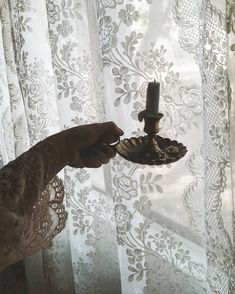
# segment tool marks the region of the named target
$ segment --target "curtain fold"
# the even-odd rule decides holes
[[[4,165],[47,136],[60,130],[83,124],[112,120],[125,132],[126,137],[143,135],[143,125],[139,123],[137,115],[145,106],[147,83],[155,79],[161,83],[160,112],[164,114],[161,124],[161,135],[184,143],[188,148],[188,153],[183,159],[171,165],[152,167],[131,163],[118,156],[107,165],[98,169],[74,169],[67,166],[59,176],[63,179],[65,190],[65,205],[68,212],[68,220],[65,230],[55,238],[52,248],[38,253],[13,266],[1,274],[0,290],[4,293],[37,293],[162,294],[178,293],[189,294],[211,293],[232,294],[235,290],[234,253],[234,139],[234,54],[235,50],[234,25],[235,5],[234,0],[221,1],[217,0],[93,0],[89,1],[69,0],[3,0],[1,4],[0,24],[1,28],[0,41],[0,163]]]

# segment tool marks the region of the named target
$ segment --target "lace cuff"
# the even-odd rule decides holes
[[[61,168],[61,163],[56,149],[48,142],[42,141],[0,170],[0,180],[1,184],[0,191],[0,245],[1,249],[0,256],[0,270],[8,265],[17,261],[43,248],[50,246],[52,238],[64,228],[67,216],[65,209],[62,203],[63,201],[64,191],[62,181],[55,176]]]

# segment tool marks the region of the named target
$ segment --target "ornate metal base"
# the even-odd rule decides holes
[[[164,115],[160,113],[154,114],[150,113],[145,110],[139,113],[139,121],[145,120],[145,125],[144,130],[147,134],[147,136],[135,137],[128,139],[121,140],[115,147],[116,151],[123,157],[128,160],[137,163],[151,165],[159,165],[168,164],[176,161],[182,158],[187,152],[187,148],[182,144],[174,140],[172,142],[170,139],[161,137],[155,134],[159,132],[159,121]]]
[[[130,161],[137,163],[151,165],[159,165],[168,164],[176,161],[182,158],[187,152],[187,148],[182,144],[176,141],[172,141],[167,138],[163,138],[157,135],[153,136],[155,137],[150,138],[147,136],[135,138],[135,137],[128,139],[121,140],[115,147],[119,155]]]

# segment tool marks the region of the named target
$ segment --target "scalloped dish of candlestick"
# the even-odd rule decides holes
[[[124,139],[119,142],[115,147],[115,148],[119,155],[128,160],[137,163],[151,165],[159,165],[168,164],[176,161],[182,158],[187,153],[187,149],[182,143],[178,143],[177,141],[166,138],[160,137],[162,136],[155,135],[151,141],[148,136],[142,136],[137,138],[133,137],[129,139]]]

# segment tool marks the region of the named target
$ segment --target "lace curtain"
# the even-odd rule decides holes
[[[69,215],[66,227],[62,233],[56,237],[52,248],[38,253],[7,269],[1,273],[0,293],[56,293],[103,294],[107,293],[140,294],[192,294],[211,293],[232,294],[235,290],[234,255],[234,209],[233,188],[235,184],[234,127],[234,106],[231,102],[234,96],[235,2],[231,0],[82,0],[2,0],[0,20],[0,126],[1,130],[0,159],[2,166],[45,137],[60,130],[82,124],[112,120],[125,131],[125,137],[142,135],[143,125],[138,122],[137,113],[144,109],[147,83],[155,78],[161,82],[160,112],[165,113],[161,123],[161,135],[184,142],[189,151],[183,159],[171,165],[159,167],[149,167],[131,163],[118,156],[107,165],[98,169],[74,169],[67,167],[58,175],[63,179],[65,190],[65,205]]]

